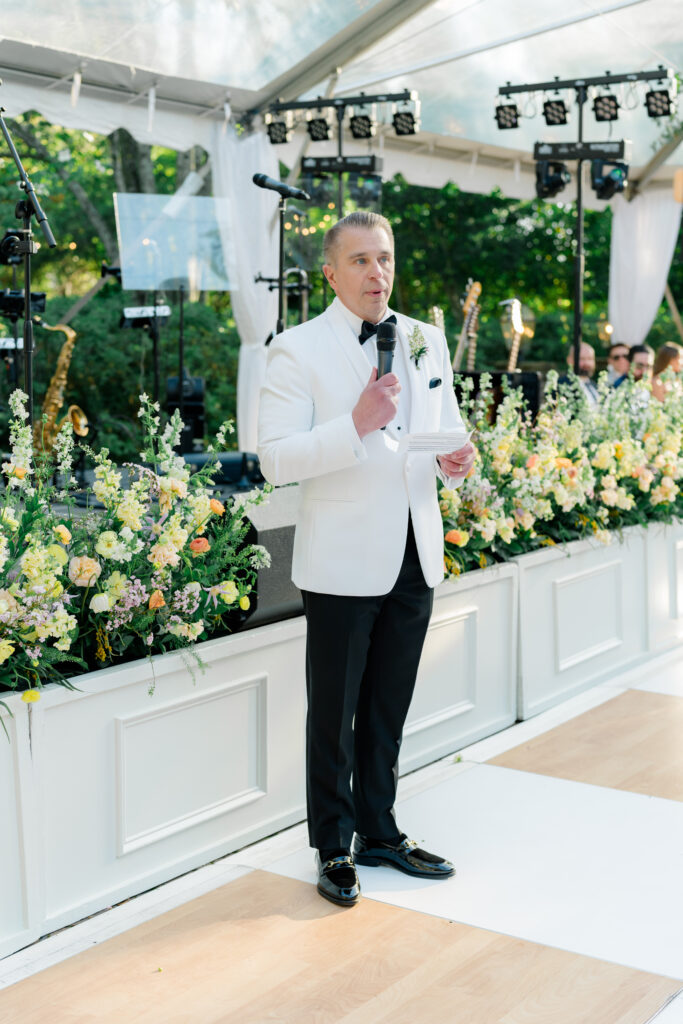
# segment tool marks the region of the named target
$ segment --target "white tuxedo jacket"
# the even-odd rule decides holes
[[[385,432],[376,430],[360,441],[352,419],[352,410],[369,379],[372,366],[335,300],[323,314],[276,337],[270,347],[265,385],[260,396],[258,452],[264,477],[274,485],[301,483],[301,500],[296,525],[291,579],[302,590],[338,595],[371,596],[389,593],[398,577],[403,558],[410,510],[421,564],[427,585],[434,587],[443,579],[443,527],[437,499],[436,475],[439,471],[432,454],[398,453],[391,449]],[[436,327],[419,322],[428,350],[416,365],[409,357],[408,336],[418,322],[397,313],[398,344],[403,346],[410,374],[410,433],[461,428],[462,422],[452,384],[452,371],[445,337]]]

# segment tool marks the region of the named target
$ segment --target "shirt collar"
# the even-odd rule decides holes
[[[360,334],[363,319],[358,316],[348,309],[336,295],[333,304],[342,315],[350,326],[356,336]],[[394,314],[394,311],[388,306],[380,322],[390,315]]]

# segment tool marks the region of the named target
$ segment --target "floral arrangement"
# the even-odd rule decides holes
[[[440,490],[440,504],[444,523],[446,575],[451,579],[468,570],[493,564],[537,548],[589,537],[608,544],[614,533],[626,526],[683,518],[683,384],[671,375],[664,402],[654,399],[646,382],[625,381],[618,389],[611,389],[604,378],[599,383],[599,403],[593,408],[583,399],[580,385],[558,385],[557,373],[551,372],[546,382],[546,400],[533,421],[520,390],[507,390],[493,418],[490,374],[482,374],[479,395],[473,400],[471,379],[460,379],[462,416],[476,432],[477,462],[458,490]]]
[[[68,677],[113,663],[185,646],[225,631],[246,615],[258,568],[270,564],[265,548],[247,543],[246,507],[263,499],[268,490],[237,496],[225,505],[214,496],[213,480],[220,466],[214,457],[195,475],[175,449],[183,426],[177,412],[162,431],[157,406],[142,394],[140,412],[145,440],[140,464],[124,466],[128,481],[124,487],[122,470],[109,459],[107,450],[86,451],[95,464],[92,490],[97,506],[78,510],[74,498],[74,440],[68,424],[60,431],[51,458],[35,459],[23,392],[15,391],[11,397],[10,460],[1,465],[6,482],[0,501],[0,685],[6,689],[23,689],[26,701],[38,699],[40,686],[49,681],[71,686]],[[222,447],[230,424],[224,424],[215,441]],[[51,480],[62,481],[61,491]]]

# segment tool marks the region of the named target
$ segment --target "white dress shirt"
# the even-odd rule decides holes
[[[398,378],[401,385],[401,390],[399,394],[397,411],[395,416],[386,427],[386,431],[398,439],[409,433],[411,405],[410,385],[411,375],[405,361],[403,347],[397,344],[394,350],[394,355],[392,371]],[[333,301],[338,304],[339,309],[358,342],[363,320],[348,309],[338,297]],[[377,338],[376,334],[366,339],[361,348],[368,360],[368,378],[370,373],[370,368],[378,366]],[[387,308],[382,320],[393,314],[393,310]],[[397,325],[397,333],[401,329]]]

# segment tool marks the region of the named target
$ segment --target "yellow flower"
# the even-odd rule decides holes
[[[244,611],[248,610],[250,606],[250,601],[249,597],[245,595],[240,598],[239,603],[239,607]]]
[[[224,604],[232,604],[238,597],[238,589],[235,583],[231,580],[226,580],[211,588],[209,592],[212,597],[220,597]]]
[[[113,601],[118,600],[123,594],[125,590],[125,584],[127,581],[127,577],[118,571],[113,571],[103,584]]]
[[[5,622],[10,621],[19,614],[19,606],[16,600],[9,590],[5,589],[0,589],[0,616],[5,615]]]
[[[40,692],[36,689],[30,689],[22,692],[22,701],[28,703],[32,703],[40,700]]]
[[[119,539],[117,535],[114,531],[103,531],[98,538],[95,548],[96,552],[104,557],[110,557],[119,545]]]
[[[13,643],[6,639],[1,641],[0,642],[0,663],[2,663],[8,659],[14,652],[15,648]]]
[[[60,566],[65,565],[68,560],[68,556],[63,547],[56,544],[50,544],[47,549],[48,552]]]
[[[53,531],[60,541],[64,545],[68,544],[72,537],[71,533],[68,529],[64,524],[59,524],[53,528]]]
[[[0,515],[0,520],[6,524],[11,530],[17,529],[19,525],[19,521],[15,518],[11,509],[9,508],[5,508]]]

